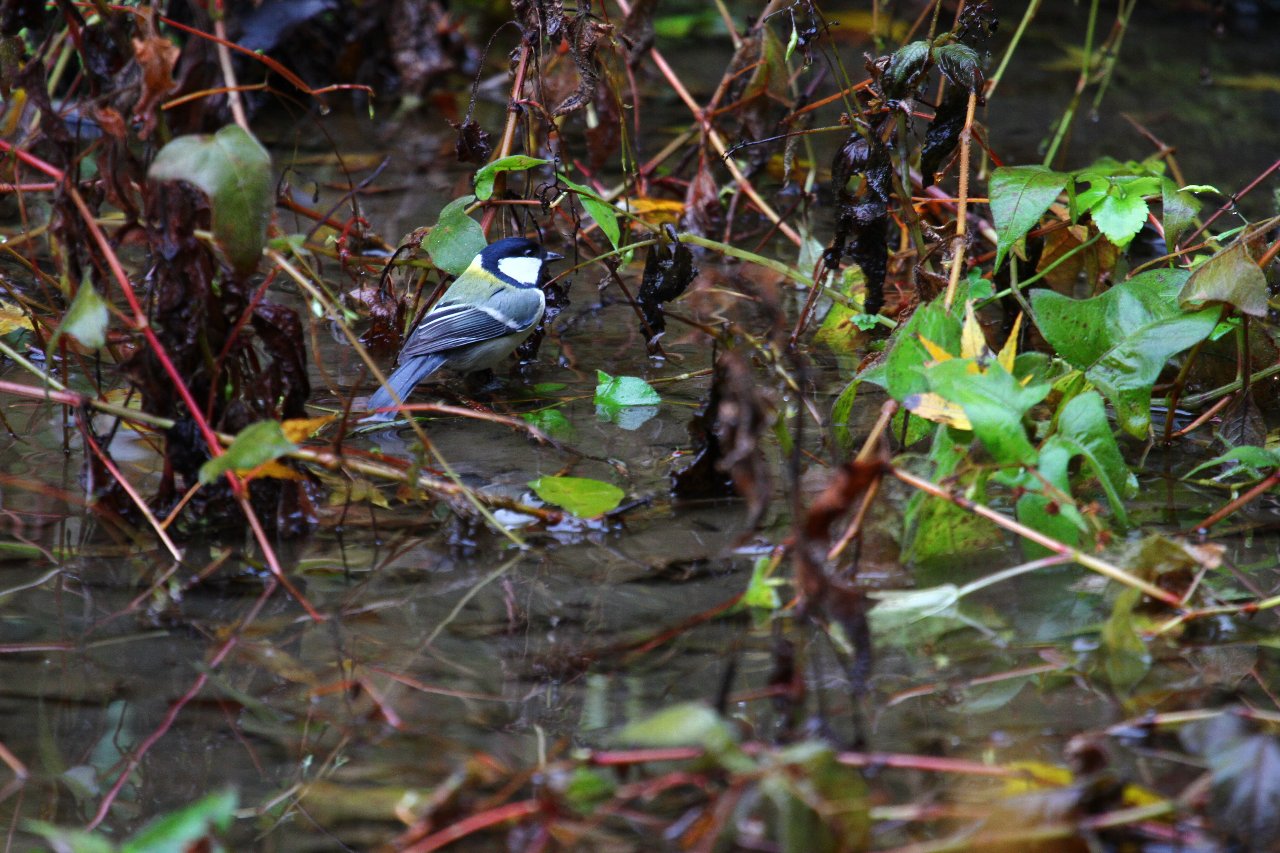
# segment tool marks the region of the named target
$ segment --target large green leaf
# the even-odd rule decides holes
[[[1097,392],[1090,390],[1076,396],[1064,405],[1058,414],[1057,431],[1049,440],[1069,451],[1068,459],[1062,462],[1062,471],[1046,472],[1046,456],[1044,447],[1041,453],[1041,471],[1052,483],[1066,482],[1066,462],[1077,455],[1082,456],[1104,490],[1118,522],[1124,527],[1129,524],[1125,507],[1126,501],[1136,495],[1138,487],[1136,478],[1125,463],[1107,418],[1103,400]]]
[[[442,209],[437,223],[422,242],[436,267],[455,276],[460,275],[486,246],[487,242],[481,225],[466,214],[466,208],[475,201],[475,196],[467,195],[452,201]]]
[[[617,507],[625,495],[623,490],[609,483],[589,478],[565,476],[545,476],[527,483],[542,500],[561,507],[576,516],[583,518],[594,518]]]
[[[195,185],[209,197],[215,241],[237,275],[247,275],[255,269],[260,258],[274,198],[270,155],[255,138],[237,125],[230,125],[212,135],[192,135],[175,138],[160,150],[150,168],[149,178],[159,181],[179,180]]]
[[[474,182],[475,196],[478,200],[485,201],[492,197],[495,181],[499,173],[514,171],[523,171],[541,165],[545,165],[551,161],[524,155],[512,155],[492,162],[484,166],[476,172]]]
[[[942,300],[938,299],[915,312],[904,326],[895,331],[892,348],[883,363],[883,371],[866,371],[860,378],[882,385],[895,400],[904,401],[908,396],[931,390],[924,374],[924,364],[933,359],[921,343],[920,338],[925,338],[952,354],[960,350],[961,321],[958,316],[948,314],[943,307]]]
[[[1179,303],[1185,308],[1197,307],[1208,302],[1226,303],[1251,316],[1266,317],[1268,310],[1268,286],[1264,272],[1252,259],[1244,243],[1239,240],[1211,257],[1192,272],[1178,296]]]
[[[926,374],[931,390],[948,400],[961,406],[973,427],[973,431],[997,463],[1031,465],[1036,461],[1037,451],[1029,441],[1022,419],[1028,410],[1046,397],[1052,387],[1047,381],[1032,381],[1024,385],[994,361],[982,372],[970,372],[974,362],[970,359],[957,359],[942,362],[928,369]]]
[[[998,269],[1011,247],[1036,225],[1067,184],[1068,176],[1040,166],[997,167],[992,173],[989,184],[990,206],[998,238],[995,268]]]
[[[1221,312],[1217,306],[1194,312],[1185,312],[1177,305],[1177,294],[1187,277],[1186,270],[1150,270],[1095,297],[1078,301],[1047,290],[1035,290],[1032,295],[1032,305],[1040,331],[1062,358],[1081,370],[1114,406],[1120,426],[1134,437],[1144,437],[1149,426],[1151,389],[1170,358],[1211,334]]]

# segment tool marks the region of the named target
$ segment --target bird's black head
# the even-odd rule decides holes
[[[558,254],[547,250],[539,244],[526,238],[512,237],[493,242],[480,253],[478,258],[485,270],[519,286],[528,287],[537,286],[543,265],[563,257]]]

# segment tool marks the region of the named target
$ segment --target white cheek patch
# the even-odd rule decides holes
[[[498,260],[498,269],[504,275],[524,285],[536,285],[541,271],[542,259],[534,257],[509,257]]]

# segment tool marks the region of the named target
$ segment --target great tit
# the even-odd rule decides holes
[[[563,258],[530,240],[515,237],[499,240],[483,249],[425,316],[409,336],[398,357],[398,364],[385,386],[369,397],[365,408],[370,411],[396,405],[391,389],[403,402],[418,383],[444,365],[462,374],[496,366],[532,333],[545,311],[545,297],[538,285],[545,264]],[[372,414],[367,420],[384,421],[394,417],[394,411]]]

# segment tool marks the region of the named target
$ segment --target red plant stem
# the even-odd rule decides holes
[[[1268,167],[1244,188],[1228,197],[1227,201],[1216,211],[1198,228],[1189,235],[1179,240],[1179,246],[1184,247],[1188,246],[1218,218],[1233,207],[1237,202],[1264,181],[1274,172],[1280,169],[1280,159]]]
[[[504,822],[516,820],[536,814],[543,810],[543,805],[538,799],[530,799],[503,805],[471,816],[452,824],[412,845],[403,849],[402,853],[429,853],[468,836],[474,833]]]
[[[238,642],[238,634],[231,634],[207,664],[206,671],[199,674],[191,687],[172,705],[159,726],[144,739],[126,761],[121,773],[101,802],[98,809],[86,829],[92,831],[105,820],[115,799],[145,755],[172,727],[182,709],[198,695],[208,681],[210,672],[218,667]],[[241,624],[242,629],[254,620],[275,590],[276,583],[273,579],[259,596]]]
[[[211,455],[215,457],[224,453],[221,444],[150,324],[146,314],[116,254],[78,190],[68,182],[60,169],[0,139],[0,150],[10,153],[29,165],[62,182],[109,267],[133,313],[135,326],[144,336],[154,355],[170,378],[205,440]],[[249,503],[245,482],[230,470],[226,475],[236,499],[248,521],[271,572],[314,620],[323,622],[323,618],[287,578],[256,514]]]
[[[1280,483],[1280,469],[1276,469],[1267,477],[1205,519],[1194,530],[1204,530],[1234,513],[1242,507],[1270,489]]]

